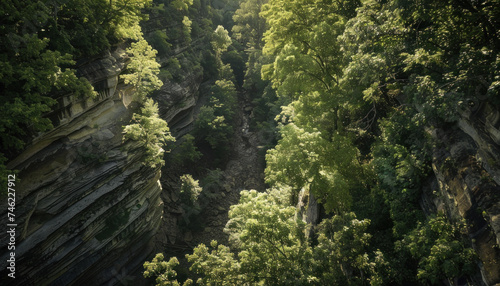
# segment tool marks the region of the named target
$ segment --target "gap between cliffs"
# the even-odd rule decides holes
[[[221,185],[220,191],[208,201],[202,202],[203,208],[199,215],[205,223],[200,231],[193,231],[182,229],[179,225],[184,218],[185,214],[180,205],[178,194],[178,172],[163,171],[162,178],[163,191],[162,198],[164,202],[164,212],[161,225],[155,240],[156,252],[163,252],[165,257],[176,256],[181,261],[181,265],[185,263],[184,258],[185,254],[191,253],[193,248],[202,243],[208,246],[213,239],[223,244],[228,244],[228,235],[223,231],[228,219],[228,212],[231,206],[238,203],[241,190],[255,189],[259,191],[265,191],[264,172],[264,152],[260,150],[263,141],[258,131],[250,130],[250,122],[253,116],[253,107],[249,96],[243,92],[239,92],[237,108],[235,112],[234,122],[235,129],[233,134],[231,148],[227,162],[222,172]],[[185,173],[190,173],[188,168]]]

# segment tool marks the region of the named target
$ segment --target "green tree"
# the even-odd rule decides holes
[[[498,93],[494,83],[494,77],[500,43],[498,35],[498,11],[493,8],[497,1],[483,1],[477,2],[448,0],[437,3],[432,1],[425,1],[418,4],[403,5],[397,2],[394,4],[400,11],[407,33],[403,35],[407,45],[403,54],[405,66],[403,70],[409,74],[409,81],[403,90],[410,102],[418,106],[434,125],[439,125],[445,122],[453,122],[457,120],[459,113],[470,109],[470,104],[476,102],[483,97],[487,97]]]
[[[24,146],[24,142],[36,132],[49,130],[52,126],[52,122],[47,118],[42,117],[45,113],[49,112],[56,101],[50,94],[73,93],[78,96],[86,95],[90,96],[94,95],[92,87],[86,79],[77,78],[74,70],[68,67],[74,63],[69,54],[63,55],[59,52],[46,49],[48,40],[40,40],[36,36],[26,35],[23,38],[26,46],[20,47],[19,54],[15,54],[13,50],[2,55],[2,64],[1,78],[2,100],[0,126],[3,150],[21,150]],[[12,58],[8,55],[12,52]]]
[[[171,2],[171,5],[176,9],[182,11],[182,10],[186,10],[190,7],[189,6],[193,5],[193,0],[175,0]]]
[[[180,177],[180,196],[181,206],[184,212],[182,216],[183,220],[180,224],[180,226],[184,226],[192,230],[198,227],[202,224],[202,220],[199,215],[202,210],[202,206],[199,201],[200,195],[204,189],[199,185],[199,181],[194,179],[191,175],[185,174]]]
[[[362,180],[363,169],[357,160],[357,150],[346,137],[335,134],[330,141],[323,138],[321,133],[316,129],[300,128],[292,122],[280,128],[281,138],[275,148],[268,151],[266,158],[267,166],[265,171],[266,175],[266,181],[272,185],[278,185],[283,184],[288,185],[295,189],[305,188],[315,195],[328,211],[344,211],[350,209],[352,198],[350,191],[358,185]]]
[[[367,253],[367,249],[371,235],[366,232],[371,220],[357,220],[355,214],[351,212],[341,215],[337,215],[330,219],[323,220],[318,227],[318,245],[314,250],[315,258],[318,264],[316,266],[322,281],[330,281],[329,285],[376,285],[381,282],[374,270],[375,263],[371,261]]]
[[[186,40],[187,43],[189,43],[191,42],[191,38],[192,22],[189,18],[190,17],[184,16],[182,22],[183,26],[183,30],[184,36]]]
[[[181,184],[180,194],[185,199],[183,200],[191,204],[195,204],[197,201],[202,189],[199,185],[199,184],[198,180],[194,180],[192,176],[188,174],[187,174],[180,176]]]
[[[192,263],[190,270],[202,276],[196,283],[202,285],[242,285],[248,283],[255,283],[267,285],[294,285],[307,283],[312,278],[307,275],[308,268],[301,264],[311,259],[312,252],[301,229],[303,223],[294,219],[294,207],[282,207],[277,199],[266,193],[260,193],[253,191],[242,191],[239,204],[231,207],[229,215],[230,220],[227,225],[225,231],[229,232],[231,242],[238,251],[238,258],[235,258],[229,248],[214,241],[211,244],[211,250],[202,244],[195,248],[192,255],[186,255],[188,261]]]
[[[227,124],[223,116],[216,116],[212,107],[203,106],[200,110],[197,120],[195,122],[195,133],[197,138],[202,138],[214,149],[215,149],[222,144],[229,142],[229,138],[232,133],[231,127]]]
[[[213,170],[209,170],[206,175],[202,178],[200,184],[203,186],[204,190],[205,190],[211,193],[216,193],[221,191],[223,187],[223,180],[224,172],[220,169],[218,168]]]
[[[328,119],[335,124],[339,125],[336,112],[332,112],[331,109],[336,110],[342,102],[338,89],[338,85],[342,72],[344,61],[340,43],[337,39],[343,32],[345,23],[352,14],[356,6],[357,1],[344,1],[329,3],[322,1],[299,0],[287,2],[285,6],[281,0],[273,0],[263,6],[262,13],[269,27],[264,36],[265,44],[263,52],[274,57],[274,63],[263,66],[262,73],[263,77],[271,80],[279,95],[289,95],[297,99],[306,98],[313,92],[317,92],[321,103],[325,108],[315,108],[316,117]]]
[[[140,26],[138,25],[140,21],[147,19],[147,14],[142,13],[142,9],[152,4],[152,0],[117,0],[110,2],[106,2],[106,8],[104,12],[106,15],[100,24],[104,24],[108,23],[114,31],[114,36],[119,39],[124,38],[130,38],[136,40],[140,39],[142,35]]]
[[[391,217],[394,224],[393,229],[395,237],[400,237],[413,229],[419,221],[423,221],[423,214],[419,206],[420,188],[429,171],[430,149],[428,135],[424,130],[425,118],[410,107],[394,110],[389,118],[381,120],[379,126],[382,131],[379,142],[374,144],[372,153],[374,158],[372,162],[378,177],[380,186],[386,191],[385,196],[390,207]]]
[[[163,159],[164,151],[162,147],[166,145],[167,141],[175,141],[175,138],[171,136],[166,121],[160,118],[158,114],[158,105],[150,98],[146,96],[163,85],[161,80],[157,77],[160,65],[155,58],[157,52],[142,37],[136,42],[131,44],[127,51],[130,55],[130,61],[126,67],[131,73],[120,75],[124,80],[125,84],[131,84],[134,89],[134,100],[143,105],[140,114],[134,113],[132,119],[133,123],[124,127],[124,139],[131,139],[139,142],[141,146],[145,148],[146,154],[144,164],[154,168],[161,166],[165,163]]]
[[[211,44],[216,54],[216,58],[220,59],[222,53],[227,50],[227,48],[231,45],[232,41],[230,36],[228,32],[223,26],[219,25],[215,30],[212,36]]]
[[[201,277],[197,280],[197,285],[345,285],[380,285],[380,281],[375,265],[383,266],[383,255],[378,251],[376,259],[370,259],[366,251],[370,235],[366,233],[369,220],[357,220],[353,213],[328,219],[318,228],[319,236],[318,244],[313,246],[305,235],[305,223],[296,219],[294,207],[283,205],[288,201],[279,193],[284,190],[273,190],[263,193],[252,191],[242,191],[239,203],[231,207],[228,222],[225,229],[229,236],[232,249],[213,241],[209,247],[201,244],[194,249],[192,254],[185,255],[191,264],[190,270]],[[166,276],[167,272],[163,270],[155,274]],[[171,280],[176,277],[170,274]],[[158,263],[153,261],[147,265]],[[234,251],[238,254],[235,258]]]
[[[255,49],[261,49],[263,44],[263,35],[266,30],[266,21],[260,14],[262,6],[268,2],[268,0],[247,0],[241,2],[239,8],[234,12],[233,19],[235,23],[232,29],[235,39],[246,43],[247,47]]]
[[[141,114],[134,113],[132,120],[133,123],[124,127],[124,139],[131,139],[137,141],[146,151],[146,155],[144,164],[154,168],[164,165],[163,155],[165,151],[162,147],[164,147],[168,141],[173,141],[176,139],[171,136],[166,122],[158,116],[158,106],[152,99],[148,98],[144,103],[144,107],[141,108]]]
[[[305,283],[311,278],[308,262],[311,258],[312,252],[307,242],[303,231],[304,223],[294,218],[295,208],[281,205],[278,199],[267,193],[261,193],[254,190],[241,192],[239,204],[232,206],[229,215],[229,220],[224,231],[230,234],[230,241],[239,251],[240,264],[250,282],[263,283],[273,285],[287,285]]]
[[[193,249],[193,253],[186,255],[187,260],[192,263],[190,270],[197,274],[204,276],[196,281],[198,285],[240,285],[244,283],[244,281],[239,273],[240,269],[240,264],[234,257],[234,253],[232,253],[228,247],[218,244],[215,240],[210,243],[211,250],[202,243]]]
[[[211,89],[211,96],[209,105],[201,107],[198,117],[194,123],[194,128],[193,132],[198,140],[202,140],[208,143],[214,151],[223,158],[227,156],[227,152],[229,149],[231,137],[234,131],[234,127],[232,123],[237,102],[237,93],[233,82],[229,80],[224,79],[220,80],[217,80]]]
[[[461,276],[474,273],[476,269],[476,256],[473,249],[465,245],[462,241],[461,234],[465,229],[465,225],[453,225],[440,213],[437,217],[432,217],[424,224],[420,224],[417,228],[404,238],[399,246],[405,248],[410,252],[412,257],[418,260],[418,265],[417,276],[419,280],[426,281],[436,284],[443,279],[450,279]]]
[[[134,97],[139,102],[143,102],[148,94],[155,90],[160,88],[163,84],[156,75],[159,73],[160,64],[156,62],[155,56],[158,52],[150,46],[146,40],[142,39],[132,44],[127,50],[130,55],[130,61],[127,66],[127,68],[131,73],[120,75],[120,77],[124,79],[125,84],[131,84],[134,88]]]
[[[161,30],[157,30],[147,36],[147,39],[150,44],[154,49],[158,51],[158,55],[161,56],[168,54],[170,51],[170,47],[172,46],[168,41],[169,39],[165,31]]]
[[[162,253],[158,253],[152,260],[150,263],[146,261],[143,265],[145,270],[143,274],[145,278],[156,277],[155,279],[156,285],[161,286],[181,286],[179,285],[187,286],[192,285],[192,280],[188,279],[181,285],[175,278],[177,277],[177,273],[174,269],[179,263],[176,257],[169,258],[169,261],[164,261],[164,257]]]
[[[363,170],[358,150],[354,145],[355,130],[350,126],[351,118],[359,107],[367,104],[363,98],[347,97],[343,90],[343,82],[344,72],[350,59],[344,54],[342,38],[348,20],[356,15],[355,9],[360,5],[359,1],[337,1],[333,2],[302,0],[284,2],[271,0],[268,4],[263,5],[261,14],[266,20],[268,28],[264,35],[264,54],[273,58],[270,64],[262,65],[262,77],[271,81],[279,97],[290,99],[291,103],[284,107],[281,117],[281,123],[289,125],[281,129],[281,138],[275,149],[268,152],[266,174],[269,183],[285,183],[296,189],[307,188],[324,204],[327,210],[345,211],[350,208],[353,193],[356,189],[365,188],[369,177]]]
[[[63,2],[59,1],[52,1],[50,7],[45,8],[50,13],[50,17],[46,19],[45,26],[41,27],[40,36],[51,38],[51,48],[71,53],[78,57],[95,55],[110,47],[112,45],[125,38],[137,40],[141,37],[141,29],[139,25],[140,21],[147,19],[147,14],[142,13],[142,9],[152,3],[152,0],[117,0],[113,1],[99,0],[68,0]],[[35,1],[41,4],[42,1]]]
[[[171,158],[171,161],[169,161],[169,164],[178,165],[186,165],[191,163],[195,163],[197,160],[201,158],[202,154],[197,148],[195,144],[195,137],[189,134],[187,134],[181,137],[182,143],[179,145],[175,146],[171,153],[170,152],[169,158]]]
[[[216,108],[216,115],[223,116],[229,120],[233,118],[235,109],[237,108],[237,92],[233,82],[229,80],[225,79],[221,79],[216,81],[214,85],[211,88],[211,105]]]

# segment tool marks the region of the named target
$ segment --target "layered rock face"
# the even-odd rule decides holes
[[[58,122],[54,129],[36,138],[25,151],[10,163],[8,168],[17,169],[15,221],[16,225],[16,278],[2,281],[2,285],[103,285],[117,284],[131,278],[127,274],[131,269],[140,267],[152,250],[151,239],[158,229],[162,214],[161,187],[159,182],[160,170],[151,168],[142,164],[144,153],[134,142],[123,142],[123,125],[128,124],[133,113],[138,108],[132,100],[132,91],[119,82],[119,75],[123,69],[127,58],[123,48],[117,49],[80,66],[79,72],[90,80],[99,95],[96,99],[85,99],[67,95],[59,99],[59,108],[50,116]],[[7,249],[8,236],[6,232],[1,232],[0,237],[2,279],[7,278],[6,262],[9,256]],[[7,224],[7,204],[1,204],[0,214],[2,226]]]
[[[158,104],[159,108],[159,114],[161,118],[167,121],[172,132],[178,137],[185,135],[190,130],[187,128],[194,120],[195,111],[195,106],[199,103],[198,98],[199,97],[198,92],[199,91],[203,76],[201,71],[189,71],[180,83],[178,83],[171,81],[166,81],[159,91],[154,94],[153,97]]]
[[[495,285],[500,282],[500,139],[500,111],[487,103],[473,105],[470,111],[464,112],[456,128],[439,129],[435,130],[433,135],[437,142],[442,142],[434,149],[433,164],[433,170],[437,179],[433,187],[424,192],[423,201],[424,208],[431,212],[444,211],[451,220],[456,220],[464,218],[467,223],[469,236],[481,262],[480,266],[482,279],[486,285]]]

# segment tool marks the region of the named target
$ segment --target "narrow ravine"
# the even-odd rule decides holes
[[[178,173],[164,171],[162,175],[164,210],[161,226],[155,240],[157,252],[163,252],[166,257],[177,256],[182,261],[186,253],[191,253],[192,249],[200,243],[208,244],[214,239],[226,245],[228,241],[228,235],[223,231],[228,219],[228,212],[231,206],[238,203],[241,191],[253,189],[260,191],[265,191],[264,174],[263,153],[259,152],[260,138],[258,132],[250,131],[250,124],[253,108],[251,103],[246,94],[239,93],[236,114],[234,118],[236,127],[233,136],[229,158],[223,170],[221,181],[222,189],[213,198],[200,202],[203,210],[199,215],[205,224],[200,231],[183,230],[179,226],[184,215],[180,206],[180,201],[175,192]]]
[[[235,130],[233,150],[233,154],[231,159],[228,163],[225,170],[225,177],[227,182],[233,190],[241,191],[243,189],[255,189],[261,191],[265,189],[264,180],[264,171],[263,166],[259,157],[259,146],[261,143],[257,132],[250,131],[249,126],[253,109],[251,104],[247,99],[245,94],[241,94],[238,98],[238,116],[239,122],[237,122],[238,128]]]
[[[227,236],[223,231],[228,219],[228,212],[231,206],[237,204],[242,190],[246,190],[255,189],[261,191],[265,190],[264,175],[264,168],[261,157],[259,159],[259,150],[260,140],[257,132],[250,131],[249,124],[251,119],[252,109],[251,103],[247,99],[245,94],[241,93],[238,96],[238,109],[236,112],[236,126],[232,142],[232,148],[230,158],[224,170],[223,181],[223,190],[218,198],[214,199],[202,214],[207,224],[204,230],[199,233],[193,234],[191,244],[195,246],[201,243],[208,244],[214,239],[222,243],[227,243]],[[192,235],[188,234],[186,238],[190,239]]]

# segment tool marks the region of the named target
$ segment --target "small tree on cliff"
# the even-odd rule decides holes
[[[166,122],[158,116],[158,105],[150,98],[145,102],[140,114],[134,113],[132,120],[134,123],[124,127],[125,138],[129,138],[141,142],[141,144],[146,150],[146,159],[144,163],[154,168],[158,165],[163,165],[164,163],[163,157],[164,151],[163,147],[167,141],[175,141],[175,138],[171,136]]]
[[[164,83],[157,77],[159,70],[160,64],[156,62],[155,56],[156,58],[157,51],[150,46],[146,40],[142,39],[137,42],[131,44],[126,53],[130,54],[130,62],[126,68],[132,72],[119,76],[124,80],[125,84],[130,84],[134,87],[135,91],[134,95],[136,100],[139,102],[143,102],[148,94],[155,90],[159,89]]]
[[[157,77],[160,65],[157,63],[155,58],[157,51],[150,46],[147,41],[141,38],[138,42],[132,44],[126,51],[132,56],[127,68],[132,72],[121,76],[126,84],[131,84],[135,90],[134,96],[136,101],[143,103],[143,107],[140,113],[134,113],[132,119],[133,123],[124,127],[124,139],[131,139],[140,142],[141,146],[145,148],[146,152],[145,164],[155,168],[159,165],[164,165],[163,155],[165,146],[167,141],[176,141],[171,135],[166,121],[159,117],[157,104],[150,98],[146,98],[146,96],[163,85],[162,81]]]

